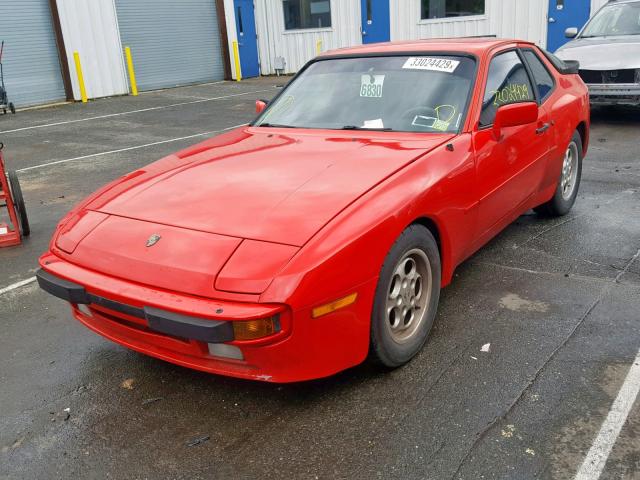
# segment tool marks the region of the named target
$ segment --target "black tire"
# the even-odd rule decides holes
[[[533,209],[540,215],[556,217],[566,215],[572,208],[576,200],[578,193],[581,179],[583,158],[582,141],[580,134],[576,130],[572,137],[567,148],[568,151],[574,147],[577,154],[577,175],[572,188],[572,192],[570,196],[563,195],[563,187],[562,183],[564,172],[564,167],[560,174],[556,190],[551,200]]]
[[[396,368],[408,362],[421,350],[427,339],[435,318],[439,300],[441,280],[441,264],[438,246],[432,234],[426,227],[419,225],[411,225],[398,238],[390,250],[382,266],[376,290],[371,320],[369,360],[374,363],[389,368]],[[428,259],[431,275],[429,296],[424,299],[422,305],[423,313],[410,336],[399,343],[394,336],[390,313],[387,312],[387,303],[391,297],[391,292],[397,277],[397,269],[407,260],[412,251],[418,254],[420,259]],[[396,297],[402,297],[403,293],[399,293]]]
[[[15,107],[13,103],[9,103],[9,108],[12,114],[15,114],[16,112],[16,111]]]
[[[22,236],[26,237],[30,235],[30,228],[25,205],[22,193],[17,174],[15,171],[8,171],[8,178],[12,196],[15,206],[20,225]]]

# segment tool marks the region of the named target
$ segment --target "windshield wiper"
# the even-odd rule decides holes
[[[267,123],[262,123],[255,126],[259,127],[278,128],[298,128],[298,127],[290,125],[279,124]]]
[[[347,125],[340,128],[338,129],[341,130],[353,130],[374,131],[393,131],[393,129],[391,128],[385,127],[381,128],[369,127],[361,127],[353,125]]]

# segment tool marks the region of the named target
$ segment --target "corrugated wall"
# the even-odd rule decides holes
[[[286,59],[286,73],[293,73],[300,69],[305,63],[316,55],[317,40],[322,40],[322,49],[327,50],[361,44],[360,25],[360,0],[331,0],[332,27],[325,29],[301,30],[293,30],[285,31],[282,0],[256,0],[256,22],[258,37],[259,56],[262,74],[274,74],[273,62],[276,57],[281,56]]]
[[[5,39],[5,48],[3,59],[6,86],[10,100],[17,106],[25,106],[50,102],[65,99],[65,95],[59,59],[48,0],[0,0],[0,41]]]
[[[128,87],[116,16],[113,0],[57,0],[58,10],[71,76],[74,98],[78,101],[81,97],[74,60],[73,52],[77,50],[81,59],[82,69],[88,98],[96,98],[128,93]]]
[[[141,91],[218,80],[222,80],[224,76],[224,68],[215,0],[115,0],[120,31],[123,46],[131,46],[138,84]]]
[[[491,35],[508,38],[518,38],[533,41],[542,46],[546,46],[548,0],[486,0],[486,9],[484,15],[469,17],[462,17],[432,20],[420,20],[420,0],[390,0],[391,22],[391,40],[400,40],[468,36]]]

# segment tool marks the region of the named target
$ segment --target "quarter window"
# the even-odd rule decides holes
[[[480,127],[492,125],[498,108],[503,105],[524,102],[535,101],[533,89],[526,70],[518,55],[514,50],[493,57],[490,66],[480,119]]]
[[[477,15],[481,15],[485,13],[485,0],[421,0],[421,19],[431,19],[468,16]]]
[[[523,54],[530,68],[533,75],[533,78],[536,84],[541,102],[544,102],[552,92],[554,87],[554,82],[553,78],[536,53],[531,50],[524,50]]]
[[[283,4],[285,27],[286,30],[321,28],[331,27],[331,11],[330,0],[283,0]]]

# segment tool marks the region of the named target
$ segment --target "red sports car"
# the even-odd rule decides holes
[[[566,215],[576,198],[589,137],[589,102],[587,89],[577,74],[577,65],[568,65],[528,42],[490,39],[459,39],[371,45],[328,52],[309,62],[270,103],[257,101],[258,118],[250,124],[203,142],[122,177],[86,199],[59,223],[48,250],[40,259],[39,286],[71,304],[73,315],[90,329],[126,347],[183,366],[219,374],[276,382],[290,382],[328,376],[368,359],[387,367],[401,366],[418,353],[428,337],[438,305],[440,289],[450,283],[455,268],[522,213],[532,208],[547,215]]]

